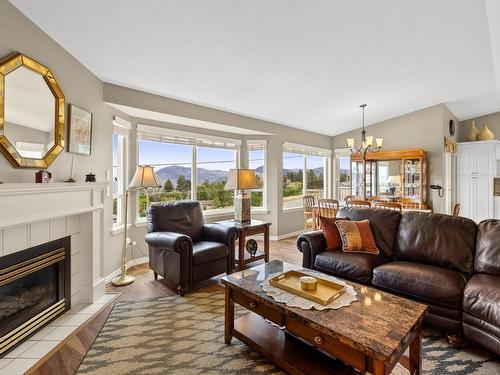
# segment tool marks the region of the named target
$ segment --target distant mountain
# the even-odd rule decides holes
[[[163,185],[166,180],[170,179],[175,187],[177,179],[181,176],[184,176],[187,180],[191,180],[191,168],[180,166],[170,166],[159,169],[155,172],[160,184]],[[223,181],[227,179],[228,171],[216,170],[210,170],[202,168],[198,168],[198,180],[202,182],[206,181],[213,182]]]
[[[319,176],[323,174],[324,172],[324,168],[322,167],[318,167],[313,169],[312,169],[314,174],[317,176]],[[285,175],[290,172],[292,172],[296,173],[300,171],[300,169],[296,168],[294,169],[283,169],[283,175]]]
[[[187,180],[191,180],[191,168],[180,166],[167,166],[156,171],[156,175],[159,181],[158,181],[162,186],[169,178],[175,187],[176,181],[180,176],[184,176]],[[198,168],[198,180],[202,182],[207,181],[211,183],[226,180],[228,175],[228,171],[218,170],[211,170],[202,168]],[[313,168],[313,171],[316,176],[320,176],[323,172],[323,167]],[[255,169],[257,175],[262,176],[264,169],[263,165]],[[289,172],[293,172],[297,173],[300,169],[284,169],[283,174],[285,175]]]

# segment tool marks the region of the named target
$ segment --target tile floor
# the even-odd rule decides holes
[[[116,296],[116,294],[106,294],[94,304],[81,304],[76,306],[55,320],[10,352],[0,359],[0,375],[21,375],[49,352],[103,307],[108,302]]]

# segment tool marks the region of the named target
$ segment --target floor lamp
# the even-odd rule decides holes
[[[128,188],[125,192],[124,196],[125,200],[125,216],[124,237],[124,241],[122,257],[121,274],[112,280],[113,285],[120,286],[124,286],[132,283],[135,281],[135,277],[127,274],[126,263],[126,253],[128,245],[127,234],[128,208],[129,190],[138,190],[142,188],[146,189],[153,187],[155,188],[159,186],[156,179],[153,167],[148,165],[143,166],[137,166],[134,176],[131,181]]]

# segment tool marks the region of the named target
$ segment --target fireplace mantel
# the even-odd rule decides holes
[[[105,246],[104,228],[105,224],[105,210],[106,200],[110,193],[109,182],[98,182],[94,183],[52,183],[46,184],[24,183],[12,183],[0,184],[0,256],[11,254],[37,245],[70,235],[72,252],[71,259],[71,297],[73,303],[92,303],[104,294],[105,279],[103,273],[103,253]]]
[[[107,194],[108,182],[84,183],[59,183],[52,183],[43,184],[35,183],[14,183],[0,184],[0,205],[2,213],[0,216],[0,228],[2,228],[49,219],[79,214],[102,209],[104,208],[105,195]]]

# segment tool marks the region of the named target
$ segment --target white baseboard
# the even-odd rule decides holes
[[[129,267],[141,264],[148,263],[149,261],[149,257],[143,257],[139,258],[133,259],[126,263],[126,267],[129,268]],[[105,284],[109,284],[113,278],[117,277],[120,273],[121,272],[121,268],[119,268],[107,276],[105,278]]]
[[[297,236],[304,232],[303,228],[302,230],[300,230],[284,234],[277,236],[270,236],[270,240],[273,241],[277,241],[288,238]]]

